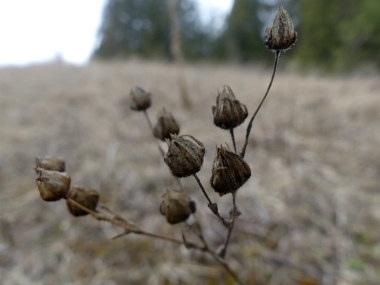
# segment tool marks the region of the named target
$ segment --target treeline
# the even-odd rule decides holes
[[[179,0],[178,11],[181,32],[183,52],[187,60],[199,60],[203,59],[220,60],[235,60],[241,62],[255,61],[272,62],[273,55],[263,47],[262,40],[264,28],[269,25],[278,5],[284,5],[293,19],[299,39],[292,53],[287,56],[298,62],[302,67],[317,66],[332,70],[338,70],[352,68],[360,64],[370,63],[380,67],[380,0],[280,0],[276,1],[254,0],[235,0],[231,12],[227,17],[222,31],[218,31],[214,25],[202,23],[197,5],[193,0]],[[148,58],[162,58],[171,59],[170,44],[170,25],[166,0],[108,0],[104,13],[103,20],[100,31],[101,42],[99,46],[94,53],[95,57],[105,58],[126,57],[133,55]]]

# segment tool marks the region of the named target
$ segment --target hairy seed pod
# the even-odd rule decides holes
[[[135,87],[135,88],[131,90],[130,95],[132,98],[131,109],[137,111],[143,111],[147,109],[151,106],[151,93],[147,92],[141,88],[139,87]]]
[[[99,199],[99,192],[90,188],[81,186],[72,186],[68,194],[69,199],[70,198],[81,205],[93,211],[96,209]],[[74,216],[83,216],[88,214],[87,212],[81,209],[73,204],[68,200],[67,201],[67,206],[70,213]]]
[[[188,219],[191,214],[196,212],[196,203],[190,199],[190,196],[184,192],[175,190],[167,190],[163,197],[164,199],[160,206],[160,213],[165,216],[168,223],[173,224],[179,223],[184,221]]]
[[[251,174],[251,170],[248,164],[244,160],[241,156],[231,151],[228,146],[224,147],[217,148],[215,158],[213,164],[212,171],[212,175],[210,180],[212,188],[222,196],[228,193],[231,193],[236,191],[250,178]]]
[[[226,130],[235,128],[244,122],[248,115],[248,111],[246,106],[238,101],[235,96],[231,88],[227,85],[225,85],[221,94],[218,95],[216,101],[216,106],[212,106],[212,110],[214,119],[214,124],[219,127]]]
[[[294,30],[293,24],[291,19],[287,11],[283,7],[279,6],[277,13],[274,18],[271,26],[266,28],[264,36],[264,44],[268,49],[275,50],[286,50],[290,48],[296,42],[297,38],[297,34]]]
[[[196,174],[200,170],[203,163],[203,159],[205,154],[205,148],[203,144],[199,141],[193,137],[189,135],[175,136],[177,135],[171,135],[171,140],[167,139],[168,150],[164,157],[164,161],[169,167],[173,175],[178,178],[185,177]]]
[[[47,156],[45,157],[37,157],[35,161],[36,161],[36,167],[38,167],[42,168],[46,170],[52,170],[62,172],[66,171],[65,170],[65,162],[62,158],[55,156]]]
[[[162,112],[159,114],[156,125],[154,126],[153,133],[155,137],[163,141],[167,140],[165,139],[170,139],[170,135],[173,134],[178,135],[180,129],[179,126],[174,118],[171,113],[167,112],[166,113],[165,107]]]
[[[56,201],[66,197],[68,193],[70,188],[71,178],[67,173],[50,170],[46,170],[42,168],[38,167],[35,169],[38,175],[36,180],[37,186],[40,193],[41,198],[45,201]]]

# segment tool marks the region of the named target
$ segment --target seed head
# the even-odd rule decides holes
[[[72,186],[68,194],[69,199],[70,198],[81,205],[93,211],[96,209],[99,199],[99,192],[90,188],[81,186]],[[70,213],[74,216],[83,216],[89,214],[85,211],[84,211],[73,204],[68,200],[67,201],[67,206]]]
[[[153,132],[155,137],[163,141],[167,140],[165,139],[170,139],[170,135],[173,134],[177,135],[178,134],[180,130],[179,126],[174,118],[171,113],[167,112],[166,113],[165,107],[162,112],[159,114],[156,125],[155,124]]]
[[[48,156],[44,157],[37,157],[36,160],[36,167],[38,167],[42,168],[46,170],[52,170],[62,172],[66,171],[65,170],[65,162],[62,158],[55,156]]]
[[[151,106],[151,93],[147,92],[141,88],[139,87],[135,87],[135,88],[131,90],[130,95],[132,98],[131,109],[137,111],[143,111],[147,109]]]
[[[212,175],[210,180],[212,188],[222,196],[228,193],[236,192],[251,176],[251,171],[248,165],[241,156],[231,151],[228,146],[224,147],[217,148],[215,158],[213,164],[212,171]]]
[[[291,19],[288,13],[283,7],[279,6],[277,13],[274,18],[271,26],[266,28],[264,38],[264,44],[268,49],[277,50],[286,50],[290,48],[296,42],[297,38],[297,34],[294,30],[293,24]]]
[[[187,220],[191,214],[196,212],[196,203],[190,199],[189,195],[181,191],[173,190],[167,190],[163,197],[164,199],[160,206],[160,213],[166,217],[167,222],[171,224],[175,224]]]
[[[164,157],[164,161],[169,167],[172,173],[176,177],[187,177],[191,175],[195,174],[200,170],[203,163],[203,159],[205,154],[205,148],[203,144],[199,141],[193,137],[189,135],[175,136],[177,135],[171,135],[171,140],[167,139],[166,141],[168,145],[168,150]]]
[[[56,201],[66,197],[69,191],[70,187],[71,178],[67,173],[50,170],[46,170],[42,168],[38,167],[35,169],[38,175],[36,180],[37,186],[40,193],[41,198],[45,201]]]
[[[247,107],[243,104],[238,101],[235,96],[231,88],[227,85],[225,85],[221,94],[218,95],[216,101],[216,106],[212,106],[212,110],[214,118],[214,124],[219,127],[226,130],[234,128],[238,126],[244,122],[248,115]]]

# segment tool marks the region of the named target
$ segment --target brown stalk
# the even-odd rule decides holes
[[[144,114],[148,123],[149,126],[151,130],[151,133],[154,134],[154,131],[153,126],[149,117],[146,110],[144,110]],[[158,140],[155,137],[155,140],[157,144],[158,148],[164,158],[165,154],[165,153],[160,144]],[[181,189],[182,189],[182,185],[179,178],[176,178],[178,184],[180,188]]]
[[[236,272],[233,271],[225,260],[225,259],[219,256],[216,252],[211,249],[210,248],[205,240],[201,229],[200,232],[199,232],[192,227],[192,226],[187,223],[185,224],[197,235],[204,245],[204,251],[212,255],[215,260],[216,261],[223,266],[226,271],[233,277],[238,284],[243,285],[245,284],[241,281]]]
[[[151,130],[152,135],[154,132],[153,126],[149,117],[146,111],[147,110],[144,110],[144,114],[148,123],[149,126]],[[155,137],[155,140],[159,149],[159,150],[161,153],[163,157],[165,154],[164,150],[162,148],[157,139]]]
[[[195,174],[193,175],[202,191],[208,201],[208,206],[215,216],[216,216],[220,219],[224,226],[228,228],[230,227],[230,223],[223,218],[220,214],[218,210],[218,206],[216,203],[212,203],[201,182],[197,174]]]
[[[203,251],[208,253],[212,255],[216,261],[222,265],[225,269],[239,284],[243,285],[237,275],[229,266],[225,260],[220,257],[214,252],[210,249],[204,239],[203,235],[194,230],[191,226],[187,225],[199,236],[205,246],[201,247],[193,243],[189,243],[185,241],[183,241],[170,237],[165,236],[158,234],[146,232],[133,226],[130,226],[125,223],[129,223],[126,219],[117,214],[106,206],[103,205],[100,207],[111,213],[118,219],[124,221],[124,223],[119,222],[115,219],[102,215],[83,206],[67,196],[66,200],[75,205],[75,206],[88,213],[98,220],[106,221],[112,224],[125,230],[125,232],[113,238],[114,239],[125,235],[131,233],[142,235],[163,240],[169,241],[174,243],[180,245],[184,244],[187,248],[191,248]]]
[[[124,222],[119,221],[114,218],[112,218],[102,215],[83,206],[72,199],[68,197],[67,196],[67,201],[68,201],[77,207],[84,211],[85,211],[90,214],[95,218],[98,220],[101,220],[106,221],[112,224],[125,230],[126,233],[133,233],[147,236],[164,240],[172,242],[178,244],[183,244],[183,241],[174,238],[161,235],[152,233],[146,232],[134,226],[129,225],[124,221],[126,221],[123,217],[122,219]],[[197,245],[191,244],[191,247],[198,249],[200,249]],[[119,214],[118,217],[120,217]]]
[[[230,134],[232,139],[234,150],[235,153],[237,153],[236,143],[235,141],[234,130],[232,127],[230,130]]]
[[[280,53],[281,52],[280,50],[276,50],[275,55],[275,61],[272,76],[269,85],[265,94],[263,98],[255,112],[251,119],[247,128],[245,142],[243,148],[241,152],[241,157],[243,157],[244,159],[246,149],[248,142],[249,136],[251,131],[253,120],[254,120],[256,116],[267,96],[272,85],[275,75],[279,59]]]
[[[229,244],[232,231],[234,226],[235,218],[237,210],[236,203],[236,192],[233,192],[232,195],[233,205],[232,216],[229,228],[228,227],[228,232],[226,240],[222,250],[219,255],[220,256],[224,258],[225,254],[226,254],[227,248]]]

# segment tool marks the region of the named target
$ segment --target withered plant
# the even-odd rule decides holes
[[[139,87],[132,88],[130,95],[132,103],[130,109],[144,113],[153,136],[158,140],[166,141],[167,147],[166,152],[157,141],[158,147],[172,175],[178,179],[178,189],[167,189],[161,204],[157,205],[157,209],[165,218],[169,224],[184,223],[199,239],[198,243],[188,241],[186,234],[182,231],[182,239],[144,231],[134,223],[116,213],[104,205],[98,205],[99,197],[99,192],[84,186],[70,186],[72,178],[65,172],[65,161],[57,157],[36,158],[37,186],[43,201],[57,201],[61,199],[65,199],[70,213],[76,217],[90,215],[99,220],[106,221],[122,229],[122,233],[114,238],[130,234],[136,234],[164,240],[209,254],[217,262],[222,265],[238,284],[246,284],[240,275],[232,269],[225,258],[236,219],[240,216],[236,201],[237,192],[251,176],[251,170],[249,165],[244,159],[253,122],[269,92],[274,79],[281,51],[289,49],[297,40],[297,34],[294,30],[291,19],[283,7],[279,7],[271,26],[265,30],[264,45],[275,52],[275,59],[272,76],[266,92],[262,100],[252,116],[247,127],[244,144],[240,152],[235,141],[234,129],[241,125],[248,116],[248,111],[246,106],[238,100],[230,87],[226,84],[216,99],[216,105],[212,107],[214,123],[217,127],[230,132],[232,143],[232,148],[226,143],[217,147],[212,167],[210,182],[211,187],[222,197],[230,194],[232,199],[232,209],[228,215],[219,212],[218,204],[211,200],[197,174],[201,169],[204,162],[205,147],[201,141],[190,135],[179,135],[180,128],[173,115],[164,109],[159,115],[155,126],[151,123],[147,111],[151,104],[151,94]],[[204,236],[201,223],[195,217],[191,223],[188,218],[196,212],[196,205],[188,193],[181,188],[180,178],[193,176],[207,201],[208,207],[228,231],[224,243],[217,249],[212,248]]]

